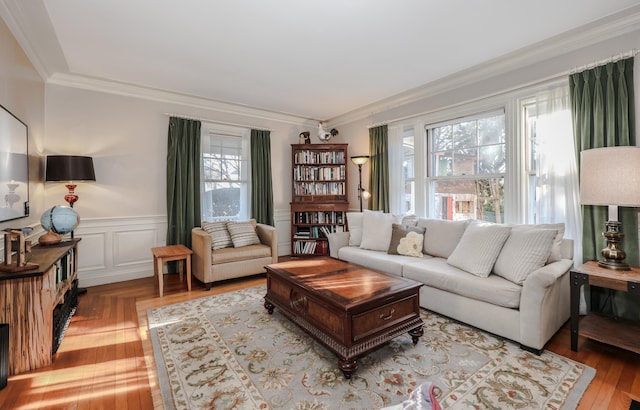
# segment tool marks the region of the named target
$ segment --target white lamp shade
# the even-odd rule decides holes
[[[352,156],[351,158],[352,162],[356,165],[363,165],[369,160],[370,156],[366,155],[362,155],[360,156]]]
[[[612,205],[632,207],[640,207],[640,147],[632,146],[616,146],[586,150],[581,152],[580,191],[581,203],[587,205]]]

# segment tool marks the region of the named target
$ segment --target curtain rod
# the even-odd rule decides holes
[[[260,130],[269,131],[273,131],[272,129],[264,127],[254,126],[243,124],[222,121],[190,116],[185,115],[181,114],[171,113],[165,113],[163,114],[169,117],[176,117],[184,119],[195,120],[203,122],[224,125]]]
[[[598,61],[593,62],[593,63],[575,67],[570,71],[570,75],[574,74],[601,66],[610,63],[619,61],[628,58],[633,57],[639,52],[635,48],[626,52],[623,52]]]

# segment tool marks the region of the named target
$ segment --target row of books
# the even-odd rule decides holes
[[[310,167],[297,165],[293,171],[295,180],[324,180],[331,181],[344,180],[346,177],[345,167],[344,165],[329,167]]]
[[[319,226],[309,227],[303,228],[299,227],[292,237],[295,239],[305,239],[326,238],[330,233],[343,232],[345,227],[342,225],[333,225],[331,226]]]
[[[343,224],[345,219],[345,212],[327,211],[316,211],[314,212],[296,212],[294,217],[296,223],[301,224]]]
[[[296,164],[345,164],[345,155],[344,151],[310,151],[297,151],[294,155],[294,159]]]
[[[295,195],[345,195],[345,182],[298,182],[294,184],[294,191]]]
[[[314,254],[323,255],[328,253],[328,241],[294,241],[294,254]]]

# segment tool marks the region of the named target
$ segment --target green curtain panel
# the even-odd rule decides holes
[[[388,125],[384,125],[375,127],[369,129],[369,138],[370,166],[369,187],[371,195],[368,205],[368,209],[386,212],[389,212],[390,202],[389,171],[388,134]]]
[[[193,227],[200,226],[201,219],[200,182],[200,161],[201,125],[200,121],[171,117],[169,121],[168,136],[167,171],[167,215],[168,220],[167,245],[182,244],[191,248],[191,231]]]
[[[251,208],[252,218],[256,218],[256,222],[274,226],[274,209],[271,164],[270,131],[251,129]]]
[[[633,57],[604,65],[570,75],[570,87],[573,121],[578,160],[580,151],[594,148],[636,145],[633,70],[634,61]],[[583,206],[583,238],[582,242],[584,262],[601,258],[600,250],[606,247],[606,242],[602,235],[607,217],[607,206]],[[591,287],[591,293],[599,296],[600,306],[592,306],[593,309],[629,319],[640,320],[640,304],[626,293]],[[627,254],[627,263],[636,266],[640,265],[639,254],[637,208],[619,207],[619,217],[624,232],[623,248]]]

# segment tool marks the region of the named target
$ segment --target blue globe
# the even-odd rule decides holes
[[[76,228],[80,221],[79,216],[76,211],[69,207],[65,206],[55,206],[43,212],[40,222],[44,229],[59,234],[64,234],[72,232]]]

